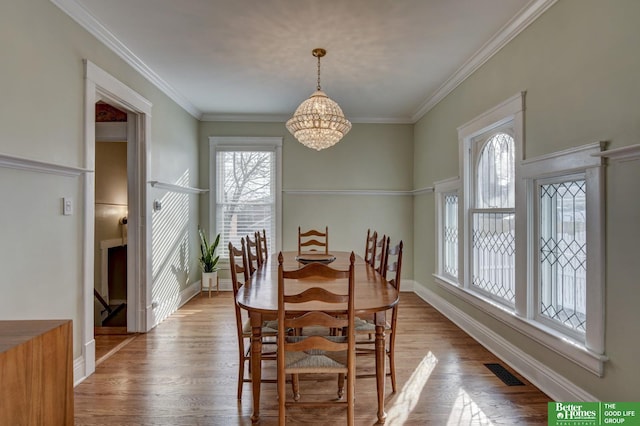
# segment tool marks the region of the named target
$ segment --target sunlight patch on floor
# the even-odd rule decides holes
[[[460,388],[457,399],[453,405],[447,424],[447,426],[468,426],[472,425],[476,426],[489,426],[493,424],[487,416],[473,400],[464,389]]]
[[[406,422],[411,412],[415,407],[419,399],[421,392],[435,367],[438,361],[433,353],[429,352],[421,361],[414,371],[397,396],[387,413],[387,419],[386,423],[390,425],[401,425]]]

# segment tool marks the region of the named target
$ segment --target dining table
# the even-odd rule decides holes
[[[354,267],[355,291],[355,307],[356,315],[366,315],[373,318],[375,325],[375,361],[377,396],[377,416],[379,424],[384,424],[386,417],[384,406],[386,369],[386,356],[385,329],[387,311],[398,303],[399,295],[396,289],[379,273],[360,256],[356,255]],[[253,403],[253,412],[251,418],[253,423],[259,422],[260,414],[262,331],[263,320],[276,318],[278,311],[278,263],[277,256],[269,256],[237,293],[237,301],[240,306],[248,311],[251,327],[251,376]],[[330,266],[336,269],[348,269],[351,252],[333,251],[330,254],[331,261]],[[283,269],[290,270],[304,266],[297,251],[283,252]],[[317,286],[326,285],[326,280],[309,278],[299,281],[305,281],[300,285]],[[314,307],[311,303],[306,309],[328,311],[326,306]],[[344,311],[344,307],[340,306],[335,311]]]

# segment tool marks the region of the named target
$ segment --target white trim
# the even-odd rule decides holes
[[[15,156],[0,153],[0,167],[10,168],[15,169],[41,173],[52,174],[71,177],[76,177],[86,173],[93,173],[92,169],[81,168],[63,165]]]
[[[76,0],[50,0],[54,4],[107,47],[111,50],[151,83],[195,118],[198,120],[203,113],[197,108],[185,97],[177,91],[168,83],[158,75],[138,57],[123,43],[111,32],[105,27],[82,5]]]
[[[432,187],[429,187],[416,190],[315,190],[293,189],[286,189],[282,190],[283,193],[289,195],[315,196],[313,195],[331,196],[335,195],[342,196],[411,196],[420,195],[433,192],[434,191]]]
[[[218,150],[225,150],[223,149],[236,150],[239,148],[245,148],[249,149],[259,147],[263,149],[266,147],[282,147],[283,141],[283,137],[240,137],[236,136],[226,137],[210,136],[209,141],[210,147],[214,147]]]
[[[412,122],[415,123],[470,76],[479,68],[526,28],[532,23],[558,0],[535,0],[527,5],[498,32],[488,41],[457,70],[432,94],[427,99],[416,111],[412,117]]]
[[[475,117],[466,123],[457,128],[459,139],[471,139],[478,135],[486,132],[493,128],[498,127],[512,120],[515,115],[525,110],[525,103],[526,91],[521,91],[497,105]]]
[[[509,342],[489,328],[485,326],[463,311],[421,284],[417,284],[414,290],[417,295],[432,306],[495,355],[502,360],[555,401],[598,401],[599,399],[584,390],[544,364],[538,361],[527,353]],[[443,287],[449,289],[449,285]]]
[[[640,143],[635,145],[627,146],[619,148],[613,149],[591,154],[593,156],[597,156],[607,158],[615,162],[622,162],[635,160],[640,159]]]
[[[200,121],[215,122],[273,122],[284,123],[291,118],[291,114],[287,115],[281,114],[231,114],[205,113],[200,117]],[[354,124],[358,123],[363,124],[413,124],[414,122],[411,117],[393,117],[387,118],[365,117],[349,117],[349,120]]]
[[[95,102],[102,100],[128,112],[127,138],[128,146],[128,162],[127,166],[129,199],[128,204],[128,223],[129,227],[128,244],[128,272],[127,295],[128,299],[127,324],[128,332],[145,332],[149,330],[144,308],[151,296],[152,278],[150,257],[151,249],[151,206],[149,202],[146,183],[150,174],[151,154],[151,103],[136,92],[85,58],[84,139],[85,143],[84,164],[90,169],[95,167]],[[80,325],[85,363],[85,376],[92,374],[95,370],[94,327],[94,266],[95,236],[94,232],[95,202],[95,177],[93,173],[84,173],[84,191],[83,244],[82,252],[83,258],[82,280],[83,284],[83,317]]]
[[[603,363],[608,360],[608,356],[596,353],[588,349],[580,342],[573,341],[566,336],[544,325],[521,316],[514,315],[514,313],[503,306],[491,300],[464,288],[451,285],[451,282],[438,275],[434,274],[434,280],[442,288],[463,300],[511,328],[518,331],[568,360],[600,377],[603,375]]]
[[[196,194],[202,194],[210,191],[207,189],[203,189],[192,187],[173,184],[157,181],[149,181],[150,185],[155,188],[167,190],[171,192],[183,193]]]
[[[569,174],[575,171],[580,171],[590,167],[596,167],[602,165],[602,160],[599,155],[606,146],[606,142],[601,141],[559,151],[522,161],[522,171],[521,178],[538,178],[550,175],[559,174]]]

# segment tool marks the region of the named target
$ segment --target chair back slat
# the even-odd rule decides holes
[[[249,270],[249,274],[253,275],[257,269],[261,266],[259,252],[258,250],[257,233],[253,233],[253,240],[250,235],[247,235],[246,240],[246,248]]]
[[[373,266],[375,261],[376,256],[377,242],[377,231],[374,231],[372,234],[370,228],[367,231],[366,244],[365,246],[364,261]]]
[[[328,254],[328,227],[325,227],[325,232],[320,231],[313,229],[303,232],[302,232],[300,227],[298,227],[298,255],[304,253],[303,248],[311,248],[306,252],[317,252],[322,251],[326,254]],[[313,238],[315,237],[321,237],[319,238]]]

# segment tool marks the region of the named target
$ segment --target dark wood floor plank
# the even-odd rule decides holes
[[[236,400],[237,359],[234,317],[231,292],[222,292],[210,298],[196,297],[149,333],[138,336],[98,366],[95,373],[75,388],[75,425],[251,425],[251,384],[245,384],[243,401]],[[398,392],[390,395],[391,383],[387,380],[386,408],[389,425],[547,425],[547,396],[505,364],[507,369],[524,382],[524,386],[507,386],[487,369],[483,364],[502,362],[429,305],[412,293],[402,293],[399,314],[396,353]],[[375,378],[358,378],[356,382],[356,424],[371,425],[376,421],[376,395]],[[316,409],[291,407],[288,411],[288,424],[340,425],[345,421],[344,409]],[[336,380],[319,376],[302,377],[300,387],[303,398],[321,397],[330,398],[335,395]],[[261,425],[277,425],[276,384],[262,384]],[[374,373],[373,357],[358,357],[358,374]],[[266,362],[262,370],[265,377],[275,378],[275,362]]]

